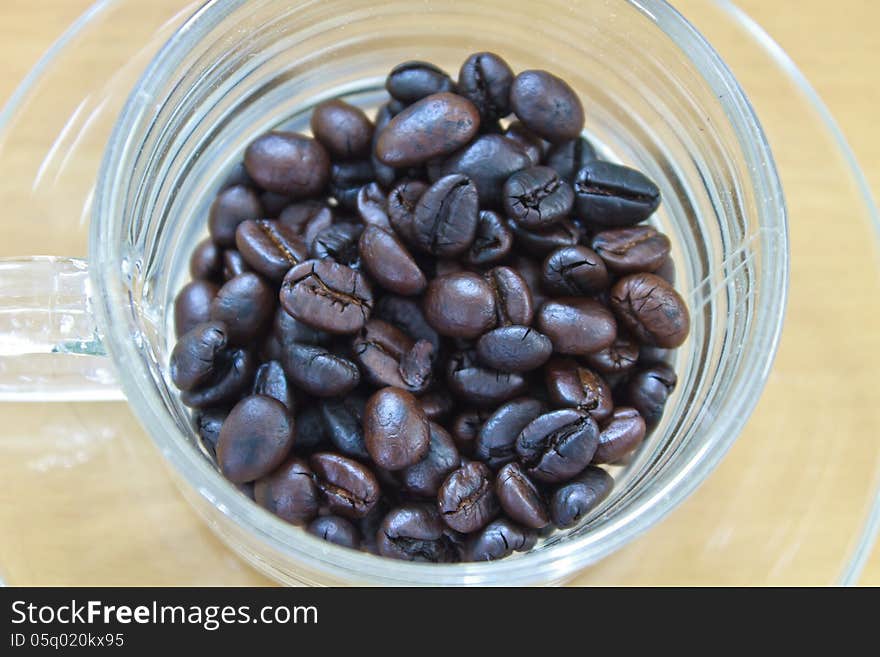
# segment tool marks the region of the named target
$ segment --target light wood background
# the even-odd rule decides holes
[[[821,175],[787,183],[788,199],[810,199],[809,210],[792,217],[792,291],[788,322],[776,366],[761,404],[730,456],[700,491],[666,522],[647,536],[578,579],[577,583],[739,583],[751,581],[794,584],[824,582],[816,573],[832,571],[841,551],[835,523],[864,514],[862,491],[852,490],[853,508],[848,508],[846,465],[876,469],[876,464],[860,462],[859,446],[848,447],[830,470],[824,453],[815,454],[815,488],[839,488],[842,502],[820,505],[800,477],[802,503],[783,504],[777,500],[788,496],[785,463],[779,463],[779,476],[767,482],[749,482],[749,469],[791,447],[821,431],[827,432],[827,450],[835,451],[835,436],[857,434],[874,443],[880,438],[878,391],[880,319],[876,298],[861,298],[857,289],[828,288],[829,271],[844,276],[852,265],[852,255],[837,248],[831,236],[825,250],[816,245],[826,236],[834,199],[822,198]],[[18,583],[54,584],[239,584],[264,582],[217,542],[186,507],[165,478],[151,445],[140,436],[123,441],[111,427],[127,432],[132,420],[123,405],[106,404],[68,410],[87,428],[99,414],[103,433],[93,441],[65,435],[66,425],[60,420],[47,420],[46,411],[36,406],[16,405],[1,409],[5,431],[18,437],[0,446],[0,475],[0,577],[4,566]],[[870,0],[801,0],[797,2],[742,0],[738,2],[793,58],[829,106],[853,148],[876,196],[880,195],[880,131],[878,127],[880,48],[880,3]],[[89,5],[92,0],[0,0],[0,101],[6,99],[44,50]],[[750,524],[747,504],[741,515],[746,531],[712,530],[711,518],[717,509],[743,501],[772,508],[763,522]],[[106,471],[122,458],[147,465],[125,477],[125,490],[118,490],[123,476]],[[880,550],[875,549],[860,582],[880,585]],[[765,573],[762,550],[771,553],[782,545],[793,552],[774,555],[778,568]],[[59,447],[52,461],[41,457],[39,440],[51,440]],[[713,560],[710,551],[723,549],[744,555],[734,562]],[[878,276],[864,253],[853,276]],[[848,312],[873,307],[859,327],[846,322]],[[632,563],[655,558],[663,568],[640,572]],[[54,471],[51,489],[34,480],[33,472]],[[22,522],[21,506],[51,522]],[[30,475],[10,467],[15,460],[29,459]],[[819,312],[837,323],[829,327],[816,320]],[[818,405],[828,415],[818,420],[810,414]],[[110,515],[93,512],[98,504],[113,510]],[[820,525],[828,517],[827,531],[806,530]],[[193,545],[194,552],[179,551],[181,545]],[[70,497],[82,487],[75,505]]]

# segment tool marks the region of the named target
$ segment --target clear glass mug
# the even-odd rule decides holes
[[[771,153],[754,112],[735,79],[710,46],[675,10],[661,0],[517,3],[494,0],[366,3],[340,0],[210,0],[163,47],[134,89],[110,139],[96,185],[88,262],[60,257],[0,260],[0,399],[104,399],[123,394],[169,463],[182,492],[209,524],[242,558],[284,583],[473,584],[502,585],[557,583],[620,547],[670,512],[711,472],[737,436],[759,397],[775,352],[784,313],[788,271],[788,250],[784,198]],[[264,512],[223,479],[199,447],[197,437],[169,379],[166,365],[174,340],[171,309],[175,292],[186,282],[188,254],[205,232],[205,218],[212,194],[252,137],[276,126],[307,129],[309,108],[324,99],[342,94],[366,108],[377,107],[386,71],[401,60],[431,60],[454,74],[466,54],[488,49],[502,54],[515,69],[547,68],[569,81],[585,102],[588,135],[605,157],[643,168],[661,187],[665,203],[652,221],[671,237],[678,287],[691,305],[692,336],[673,357],[680,381],[659,426],[627,466],[613,469],[616,485],[612,495],[578,527],[552,535],[529,552],[494,563],[438,565],[395,562],[333,546]]]

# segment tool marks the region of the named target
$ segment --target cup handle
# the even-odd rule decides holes
[[[112,364],[107,354],[91,308],[91,286],[87,263],[82,259],[38,256],[21,258],[0,258],[0,401],[96,401],[124,399]]]

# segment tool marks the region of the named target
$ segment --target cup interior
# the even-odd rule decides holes
[[[140,419],[169,462],[186,495],[216,531],[242,556],[279,580],[287,583],[523,584],[556,582],[623,545],[671,510],[708,475],[736,437],[757,400],[773,357],[783,316],[787,278],[787,244],[784,199],[771,154],[750,104],[726,67],[700,35],[665,2],[654,0],[511,3],[498,0],[362,3],[337,0],[215,0],[206,4],[164,47],[132,93],[109,144],[97,186],[90,247],[99,300],[95,305],[127,396]],[[206,232],[207,210],[220,183],[254,137],[276,127],[306,132],[312,106],[337,95],[372,111],[382,102],[384,77],[393,65],[412,58],[432,61],[454,76],[468,53],[484,50],[500,53],[515,70],[548,69],[569,82],[582,98],[587,117],[586,134],[604,157],[644,170],[661,188],[663,203],[651,222],[670,237],[678,287],[691,309],[692,329],[688,341],[670,357],[680,380],[661,422],[628,464],[610,469],[617,483],[610,497],[578,526],[543,539],[532,552],[485,564],[431,565],[394,562],[327,544],[261,510],[218,474],[204,452],[166,371],[174,341],[172,309],[175,294],[187,280],[189,253]]]

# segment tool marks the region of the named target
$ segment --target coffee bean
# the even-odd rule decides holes
[[[270,473],[284,461],[294,444],[295,429],[293,420],[282,403],[275,399],[260,395],[251,395],[242,399],[232,408],[221,429],[217,447],[218,464],[225,477],[236,483],[254,481]]]
[[[218,407],[216,408],[210,408],[200,409],[194,412],[193,417],[197,432],[203,446],[214,461],[216,461],[216,448],[220,432],[222,425],[229,413],[229,409],[225,407]]]
[[[540,481],[551,483],[566,481],[582,471],[590,462],[597,448],[599,431],[597,424],[589,415],[572,409],[564,409],[550,412],[540,416],[527,425],[517,437],[516,451],[527,474]]]
[[[527,527],[534,529],[540,529],[548,525],[550,520],[542,494],[517,463],[508,463],[498,472],[495,484],[495,491],[502,509],[511,519]]]
[[[339,516],[321,516],[313,520],[308,527],[308,532],[316,536],[334,544],[349,548],[356,549],[360,546],[360,538],[358,529],[351,521]]]
[[[438,354],[441,346],[439,335],[428,323],[419,304],[411,299],[392,295],[385,295],[379,301],[375,310],[375,316],[387,322],[400,329],[415,341],[424,340],[431,344],[434,355]]]
[[[437,277],[429,283],[424,299],[424,309],[425,317],[430,326],[440,334],[445,336],[467,338],[476,338],[496,324],[496,312],[495,297],[491,284],[481,276],[470,272],[459,272]]]
[[[368,381],[377,386],[391,386],[419,394],[425,391],[430,382],[432,365],[431,360],[433,349],[428,342],[422,340],[420,349],[416,350],[414,341],[399,329],[381,320],[371,318],[352,343],[354,354]]]
[[[622,406],[614,409],[614,413],[602,428],[599,437],[599,445],[593,457],[593,463],[613,463],[618,461],[641,444],[646,434],[646,423],[636,409]]]
[[[505,210],[508,216],[530,230],[544,230],[569,214],[573,206],[574,196],[571,186],[559,177],[555,170],[542,166],[535,166],[514,173],[505,183],[502,191]]]
[[[686,339],[689,331],[690,319],[687,307],[680,295],[664,279],[649,273],[629,275],[621,279],[612,287],[610,295],[610,305],[621,324],[645,344],[665,348],[674,348],[680,346]]]
[[[554,524],[560,528],[566,528],[574,526],[608,496],[614,484],[613,479],[603,469],[592,466],[585,469],[581,475],[557,488],[552,497],[550,504],[551,516]]]
[[[430,63],[422,61],[408,61],[394,67],[386,79],[385,88],[393,98],[407,105],[415,102],[433,94],[455,91],[455,85],[448,75],[438,67]]]
[[[419,497],[430,498],[436,496],[441,485],[449,474],[460,466],[461,460],[454,442],[448,432],[438,424],[430,421],[430,441],[427,453],[419,462],[400,471],[400,479],[403,489],[407,494]]]
[[[440,179],[423,193],[416,207],[413,219],[413,237],[416,245],[424,251],[440,257],[450,257],[457,256],[467,251],[475,237],[479,209],[476,189],[471,181],[465,176],[458,174],[453,174]]]
[[[560,247],[549,254],[544,261],[542,269],[542,286],[550,294],[560,296],[573,296],[593,294],[602,290],[607,286],[609,278],[605,263],[594,251],[584,246],[577,245]]]
[[[637,410],[644,419],[647,426],[652,427],[658,423],[662,415],[667,400],[673,391],[677,383],[677,376],[669,365],[659,363],[641,370],[634,374],[627,385],[626,396],[628,403]]]
[[[602,258],[610,269],[617,274],[625,274],[656,271],[668,258],[671,246],[668,237],[649,226],[637,226],[630,228],[621,228],[604,231],[595,235],[591,242],[592,247]]]
[[[477,426],[475,439],[473,439],[474,449],[474,457],[483,461],[491,468],[496,469],[516,458],[516,439],[523,429],[546,410],[544,404],[538,400],[527,396],[504,403],[481,424]],[[465,422],[477,423],[482,419],[474,413],[473,421],[466,417]],[[467,430],[472,427],[466,423],[462,430]]]
[[[358,215],[363,223],[367,226],[374,226],[388,230],[392,230],[392,228],[388,214],[387,201],[387,196],[378,183],[372,182],[360,188],[358,192],[356,200],[356,208]]]
[[[190,274],[194,280],[214,281],[222,275],[222,253],[219,247],[210,239],[205,239],[198,243],[191,256],[189,263]]]
[[[418,399],[423,411],[428,419],[434,422],[438,422],[445,419],[454,408],[454,401],[449,393],[445,390],[441,388],[426,393]]]
[[[550,148],[546,158],[546,165],[556,170],[560,177],[573,185],[578,172],[589,163],[597,159],[597,155],[591,143],[582,136],[572,140],[563,142]]]
[[[328,439],[339,452],[348,457],[366,461],[370,458],[366,447],[363,424],[366,402],[366,397],[362,395],[346,395],[348,396],[323,400],[320,404],[321,414]]]
[[[660,192],[657,186],[641,172],[625,166],[599,160],[595,160],[585,165],[577,174],[574,182],[575,202],[574,206],[577,215],[592,226],[623,227],[635,224],[646,219],[660,206]]]
[[[322,494],[324,500],[331,512],[349,519],[354,519],[366,516],[379,500],[380,491],[379,484],[374,474],[365,466],[351,459],[332,453],[321,452],[311,455],[310,466],[316,476],[316,483]]]
[[[355,269],[359,266],[360,256],[358,245],[358,241],[363,231],[362,225],[351,223],[336,223],[322,230],[315,236],[309,254],[315,259],[320,260],[328,258],[335,262]]]
[[[332,210],[322,203],[314,201],[302,201],[285,207],[278,217],[279,223],[287,226],[293,230],[296,235],[300,236],[307,249],[311,249],[316,236],[333,224],[334,218]]]
[[[195,326],[179,338],[170,356],[170,372],[172,381],[176,387],[183,391],[192,390],[209,381],[217,372],[218,360],[228,343],[228,329],[223,322],[205,322]]]
[[[370,153],[370,159],[377,181],[385,190],[389,190],[393,185],[398,176],[397,170],[393,167],[381,162],[376,155],[376,146],[380,135],[391,120],[394,115],[389,108],[389,104],[386,103],[379,108],[374,122],[375,126],[372,139]]]
[[[290,270],[283,282],[280,295],[281,303],[285,310],[295,318],[316,328],[337,334],[355,333],[361,329],[370,315],[373,301],[372,291],[365,277],[357,271],[329,259],[304,261]]]
[[[259,196],[263,209],[263,217],[273,219],[279,217],[283,210],[292,204],[294,199],[284,194],[279,194],[272,192],[262,192]]]
[[[271,397],[281,402],[291,413],[295,410],[294,403],[294,393],[288,383],[287,378],[280,363],[274,360],[261,364],[256,372],[252,394]]]
[[[591,299],[579,297],[564,297],[545,302],[537,314],[537,323],[539,330],[550,338],[556,352],[563,354],[584,355],[602,350],[613,344],[618,329],[614,317],[604,305]]]
[[[536,539],[535,533],[519,526],[504,517],[492,522],[469,540],[465,553],[467,560],[477,562],[501,559],[510,555],[515,551],[520,552],[529,550],[535,545]]]
[[[528,70],[518,74],[511,85],[510,98],[512,110],[523,124],[536,135],[553,143],[557,143],[577,138],[584,127],[584,114],[582,105],[576,94],[565,81],[546,71]]]
[[[306,462],[294,456],[269,474],[262,477],[254,483],[254,497],[257,504],[284,520],[295,525],[306,525],[318,514],[319,494],[312,473]]]
[[[379,554],[383,556],[408,561],[439,563],[450,563],[458,560],[454,544],[447,534],[437,510],[428,504],[409,504],[393,510],[385,517],[376,535]]]
[[[189,390],[184,390],[181,395],[181,401],[184,405],[194,408],[203,408],[217,406],[232,403],[240,397],[243,392],[249,388],[253,379],[256,366],[256,362],[252,354],[247,349],[228,349],[218,352],[211,365],[211,375],[196,388]]]
[[[311,129],[316,138],[325,148],[332,158],[347,160],[366,157],[369,153],[373,132],[373,125],[361,109],[338,99],[332,99],[321,103],[314,108],[311,120]]]
[[[320,397],[333,397],[346,394],[356,387],[360,381],[360,373],[356,364],[342,356],[331,353],[326,347],[294,343],[282,353],[282,364],[289,379],[307,393]]]
[[[225,247],[234,246],[236,229],[241,222],[250,219],[260,219],[263,215],[263,209],[257,196],[250,188],[242,186],[233,186],[219,193],[212,204],[209,214],[208,225],[211,238],[217,245]]]
[[[404,295],[414,295],[423,292],[427,283],[424,275],[402,242],[392,233],[376,226],[368,226],[361,235],[359,243],[359,251],[366,269],[377,283],[394,293]]]
[[[223,260],[223,281],[226,282],[238,276],[251,270],[240,253],[235,249],[226,249],[223,253],[222,262]]]
[[[447,367],[447,384],[451,392],[461,399],[478,406],[493,406],[523,394],[528,386],[525,379],[520,373],[504,373],[478,365],[475,354],[471,352],[458,352],[450,357]]]
[[[508,178],[516,172],[531,166],[530,158],[520,145],[501,135],[492,134],[481,136],[445,158],[433,160],[428,163],[428,176],[434,182],[448,175],[459,174],[467,176],[477,189],[480,206],[485,207],[502,208],[503,187]]]
[[[498,266],[488,271],[485,277],[491,288],[495,301],[495,307],[498,324],[503,325],[515,324],[520,325],[530,325],[534,315],[534,308],[528,285],[518,272],[508,266]]]
[[[458,93],[471,101],[478,110],[483,121],[488,122],[503,118],[510,113],[510,90],[514,75],[508,64],[499,55],[489,52],[478,52],[469,56],[460,68],[458,79]]]
[[[582,235],[578,227],[570,221],[564,219],[560,221],[543,231],[536,231],[528,230],[512,219],[508,219],[507,224],[514,236],[515,244],[520,251],[537,258],[543,258],[553,251],[561,247],[577,245]]]
[[[226,282],[219,290],[211,305],[211,319],[226,323],[228,337],[231,344],[244,345],[255,339],[268,325],[274,315],[276,302],[274,290],[259,276],[251,272],[245,272]]]
[[[419,200],[428,187],[423,181],[409,181],[405,180],[394,187],[388,195],[388,208],[389,220],[393,228],[399,237],[409,244],[416,245],[415,226],[415,213]]]
[[[637,343],[624,334],[619,333],[614,341],[609,347],[585,356],[585,361],[591,368],[604,375],[613,375],[626,373],[635,366],[639,356],[639,347]]]
[[[375,149],[378,159],[385,164],[396,167],[417,165],[434,158],[452,153],[470,141],[478,131],[480,122],[479,113],[472,103],[463,97],[444,92],[430,95],[414,103],[395,116],[380,134]]]
[[[479,214],[474,241],[464,256],[465,263],[472,266],[481,266],[496,263],[504,259],[510,254],[513,243],[513,235],[503,218],[494,211],[483,210]]]
[[[330,342],[331,338],[330,334],[316,329],[304,323],[297,320],[285,311],[283,307],[278,307],[273,322],[273,334],[277,339],[281,351],[286,350],[291,347],[294,343],[327,346]]]
[[[176,336],[179,337],[187,333],[199,324],[210,321],[210,310],[211,304],[219,289],[214,283],[204,280],[194,280],[183,287],[175,298],[174,307],[174,323]]]
[[[530,258],[520,255],[518,255],[511,260],[511,266],[520,276],[525,283],[532,299],[533,308],[540,308],[547,299],[542,288],[542,272],[540,267]]]
[[[275,220],[256,219],[243,221],[236,230],[236,245],[243,258],[253,270],[274,281],[280,281],[291,267],[306,259],[308,255],[304,242],[286,225]]]
[[[491,472],[484,464],[477,462],[468,462],[451,473],[442,484],[438,492],[438,506],[443,522],[454,530],[461,532],[470,532],[478,530],[493,520],[499,511],[498,502],[493,489]]]
[[[316,449],[324,449],[329,448],[329,441],[328,430],[321,411],[321,407],[310,399],[305,401],[301,400],[296,418],[297,435],[296,440],[296,452],[302,454],[307,453]]]
[[[417,463],[427,454],[430,438],[430,426],[416,398],[406,391],[390,387],[386,387],[376,392],[368,399],[364,419],[364,430],[367,449],[374,462],[381,467],[392,471],[402,469]]]
[[[547,143],[529,130],[523,124],[518,121],[513,121],[504,132],[504,136],[520,146],[529,158],[532,166],[537,166],[541,164],[543,159]]]
[[[546,365],[545,372],[545,383],[551,401],[558,406],[575,408],[592,416],[598,423],[602,423],[611,416],[614,407],[611,389],[605,381],[594,372],[570,359],[555,358]]]
[[[329,176],[329,156],[323,146],[314,139],[297,133],[285,132],[270,132],[259,137],[248,146],[245,152],[245,166],[249,175],[265,190],[295,198],[306,198],[317,195],[326,187]]]
[[[340,206],[348,210],[355,211],[357,206],[357,197],[361,188],[373,181],[375,175],[370,160],[358,160],[358,161],[334,163],[330,169],[329,192],[337,201]]]
[[[505,372],[524,372],[533,370],[544,364],[552,354],[553,346],[549,338],[527,326],[509,325],[491,330],[480,337],[477,343],[477,354],[482,363],[490,368]]]
[[[470,410],[458,414],[453,420],[451,425],[452,437],[457,447],[461,453],[468,456],[472,455],[475,448],[475,443],[480,429],[485,421],[489,416],[489,412],[482,409]]]

